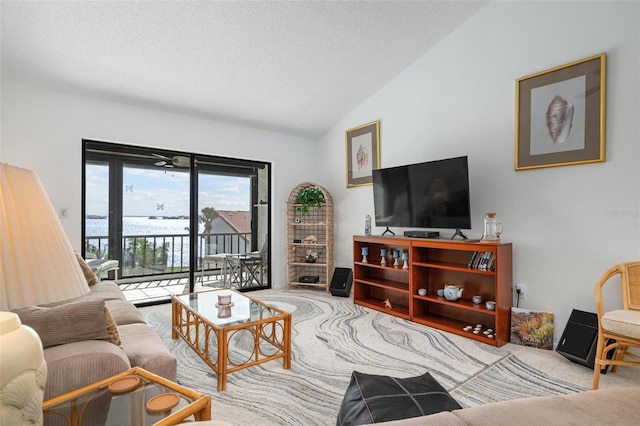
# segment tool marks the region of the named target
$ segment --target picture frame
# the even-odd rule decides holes
[[[368,185],[372,185],[372,170],[380,168],[379,139],[380,121],[374,121],[345,131],[346,159],[347,181],[347,188]]]
[[[539,168],[600,162],[605,162],[606,72],[606,53],[593,56],[517,79],[516,84],[515,162],[515,171]]]

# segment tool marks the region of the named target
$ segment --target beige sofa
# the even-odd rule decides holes
[[[44,346],[44,354],[47,365],[47,381],[44,392],[44,399],[47,400],[122,372],[134,366],[137,366],[175,382],[177,373],[177,360],[169,351],[160,337],[146,322],[140,311],[131,303],[127,301],[116,283],[109,281],[101,281],[90,286],[90,292],[82,297],[44,306],[16,310],[23,323],[32,327],[39,334]],[[116,323],[110,322],[111,317]]]
[[[451,411],[442,412],[426,416],[381,423],[376,424],[388,426],[426,426],[430,425],[451,426],[473,425],[477,426],[550,425],[614,425],[619,426],[640,424],[640,387],[626,387],[624,388],[607,388],[574,394],[531,398],[500,402]]]

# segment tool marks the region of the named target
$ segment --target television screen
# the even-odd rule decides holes
[[[397,227],[461,229],[471,229],[469,185],[467,156],[389,168],[373,170],[373,183],[375,216],[376,226]]]

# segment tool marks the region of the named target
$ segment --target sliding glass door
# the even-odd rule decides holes
[[[158,282],[187,278],[185,291],[193,291],[196,282],[213,287],[225,286],[245,290],[270,287],[270,244],[269,240],[270,218],[270,165],[266,163],[201,155],[93,141],[83,141],[83,201],[84,215],[83,232],[85,257],[119,260],[118,278],[120,283]],[[240,270],[235,267],[241,261]]]
[[[122,205],[119,219],[122,223],[122,277],[153,276],[189,271],[190,238],[189,234],[190,218],[189,210],[190,198],[190,174],[188,168],[175,168],[167,169],[162,167],[134,164],[124,161],[122,169],[123,182]]]
[[[268,167],[264,165],[236,163],[232,164],[221,164],[219,160],[198,156],[195,161],[197,173],[199,229],[199,255],[204,276],[208,276],[209,266],[213,265],[215,270],[221,269],[220,278],[224,286],[242,289],[269,287],[269,255],[268,182]]]

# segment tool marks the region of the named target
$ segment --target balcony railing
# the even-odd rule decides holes
[[[122,253],[118,278],[130,278],[177,274],[188,272],[190,261],[190,236],[186,234],[166,234],[162,235],[139,235],[123,236],[121,241]],[[201,271],[203,267],[202,256],[224,253],[231,254],[245,253],[250,251],[250,233],[213,233],[199,235],[198,258],[197,267]],[[109,236],[92,236],[85,238],[85,249],[86,257],[109,258]]]

